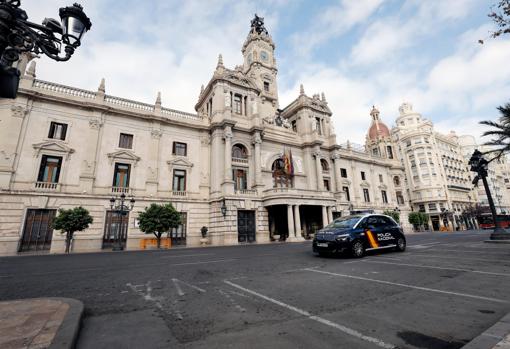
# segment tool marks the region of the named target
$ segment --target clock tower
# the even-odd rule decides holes
[[[252,79],[260,90],[263,104],[267,102],[275,112],[278,107],[278,92],[276,79],[277,75],[276,60],[274,55],[275,45],[272,39],[264,25],[264,18],[255,15],[254,19],[251,22],[251,28],[247,38],[243,46],[242,51],[244,59],[243,70],[244,74]]]

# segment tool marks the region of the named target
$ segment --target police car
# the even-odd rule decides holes
[[[380,214],[368,214],[366,215],[354,215],[338,218],[324,228],[318,231],[313,240],[313,251],[321,256],[333,253],[349,253],[353,256],[359,258],[364,256],[366,251],[382,249],[394,249],[401,252],[406,250],[406,240],[402,228],[396,223],[394,219],[388,216]]]

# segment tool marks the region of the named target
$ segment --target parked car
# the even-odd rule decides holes
[[[318,231],[313,240],[313,251],[321,256],[334,253],[348,253],[355,257],[359,258],[364,256],[366,251],[384,249],[393,249],[401,252],[405,251],[406,245],[406,239],[403,230],[394,219],[388,216],[380,214],[369,214],[365,215],[355,215],[338,218],[324,228]]]

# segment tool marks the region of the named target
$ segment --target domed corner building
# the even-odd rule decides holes
[[[252,20],[246,40],[242,46],[243,63],[232,69],[225,66],[221,57],[207,85],[202,88],[193,114],[163,106],[160,94],[153,105],[108,95],[104,79],[95,92],[36,79],[36,64],[26,55],[17,64],[23,75],[17,100],[0,100],[0,247],[0,256],[37,251],[57,254],[65,250],[64,236],[52,230],[52,222],[58,209],[82,206],[90,211],[95,221],[87,230],[75,234],[72,251],[98,251],[119,244],[128,250],[152,248],[152,236],[143,234],[138,227],[137,214],[152,203],[172,203],[182,214],[182,224],[164,236],[168,245],[200,246],[201,227],[207,226],[210,245],[231,245],[249,243],[264,243],[277,240],[298,241],[308,238],[336,217],[363,212],[380,212],[398,209],[404,218],[414,203],[409,201],[407,186],[410,174],[414,186],[414,173],[408,167],[409,157],[402,157],[405,142],[412,138],[398,118],[395,132],[379,120],[379,112],[374,108],[365,148],[349,143],[338,145],[332,123],[333,115],[324,94],[307,95],[302,87],[293,102],[283,107],[279,105],[275,45],[261,18],[257,16]],[[110,198],[122,195],[136,200],[133,210],[123,214],[110,208]],[[408,191],[416,199],[415,188]]]

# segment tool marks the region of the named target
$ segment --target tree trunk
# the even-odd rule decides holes
[[[66,246],[65,253],[70,253],[70,248],[72,237],[72,232],[67,232],[66,235]]]
[[[160,249],[161,239],[162,234],[160,233],[158,233],[157,236],[157,249]]]

